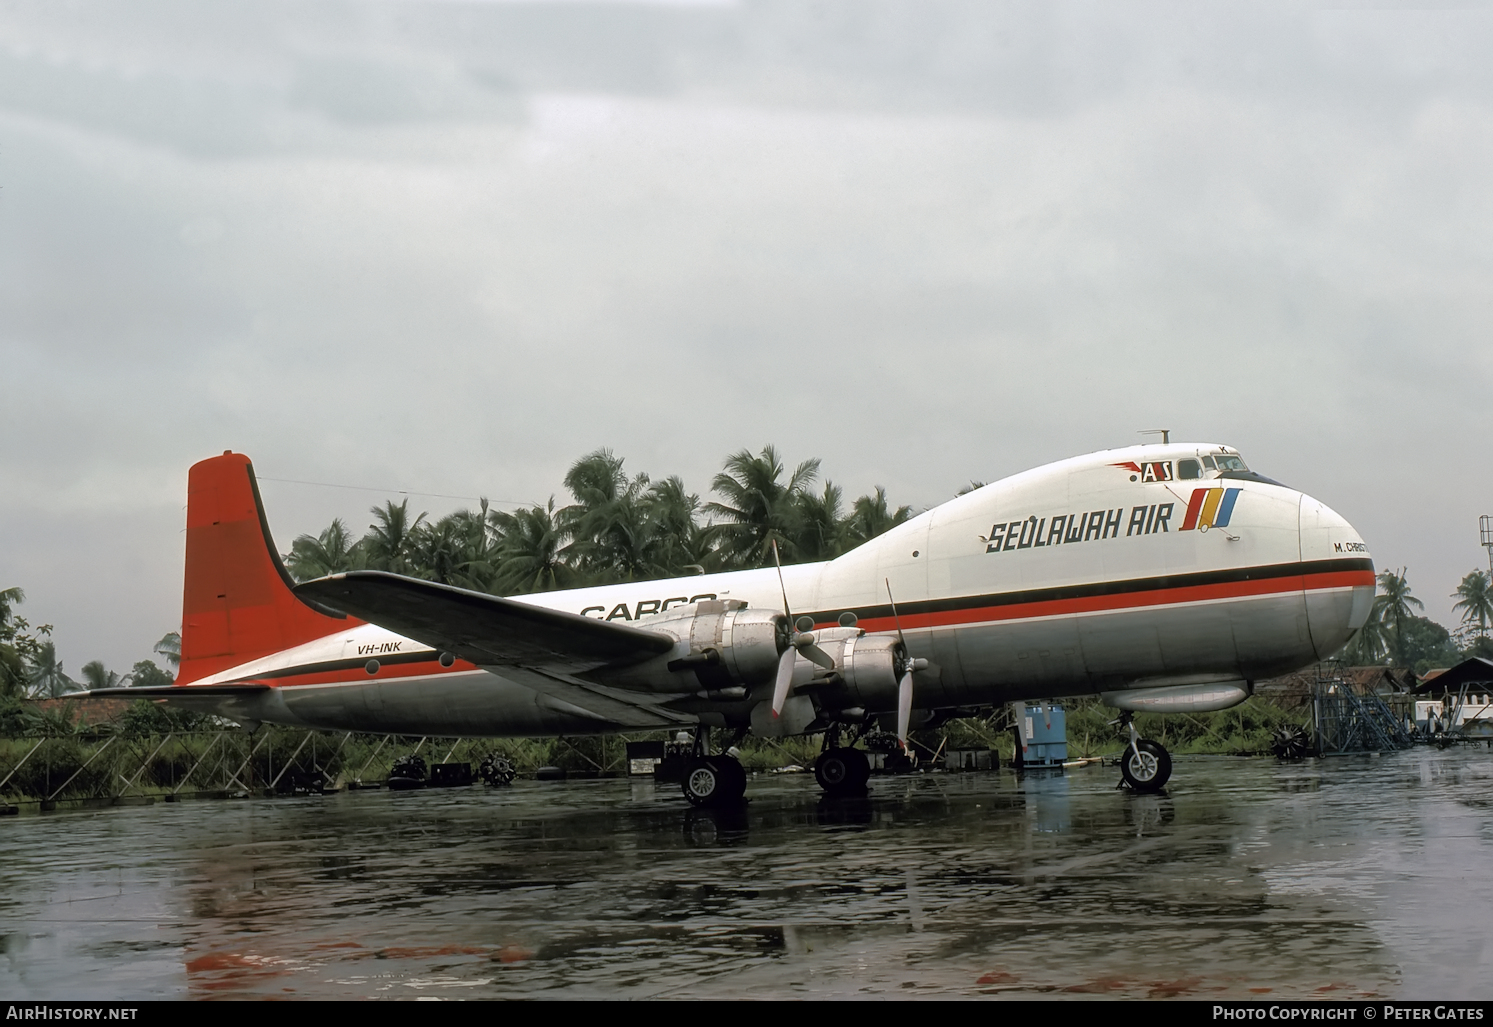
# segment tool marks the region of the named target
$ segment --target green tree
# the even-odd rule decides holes
[[[64,672],[61,661],[57,657],[55,646],[50,640],[41,645],[38,651],[28,662],[28,693],[36,697],[54,698],[78,690],[79,685]]]
[[[561,589],[569,586],[577,577],[562,555],[567,536],[557,519],[553,496],[546,506],[523,508],[511,513],[493,511],[488,518],[499,538],[498,549],[501,564],[493,585],[503,594],[523,593]]]
[[[1378,575],[1379,594],[1375,600],[1369,618],[1377,624],[1393,663],[1398,666],[1407,666],[1403,647],[1405,623],[1416,616],[1415,611],[1423,610],[1423,603],[1412,595],[1404,567],[1397,572],[1386,570]]]
[[[476,591],[491,591],[493,581],[498,569],[500,557],[489,522],[489,502],[482,497],[478,511],[462,510],[444,518],[442,522],[449,522],[459,546],[460,558],[448,573],[448,583]]]
[[[1418,674],[1437,667],[1444,668],[1452,666],[1461,661],[1461,652],[1445,627],[1423,616],[1412,616],[1401,622],[1397,663],[1415,670]]]
[[[154,652],[164,657],[172,669],[179,668],[181,653],[181,636],[179,632],[173,631],[165,634],[153,647]]]
[[[128,686],[130,682],[130,675],[122,676],[115,672],[108,670],[101,661],[95,660],[84,665],[81,670],[83,679],[89,689],[100,689],[122,687]]]
[[[148,660],[143,660],[134,664],[131,672],[128,677],[130,687],[163,687],[170,686],[173,681],[172,677],[159,667],[155,662]]]
[[[9,624],[14,616],[14,607],[19,605],[25,601],[25,592],[19,587],[10,587],[0,591],[0,624]]]
[[[15,608],[25,601],[25,593],[19,586],[0,590],[0,696],[23,696],[30,690],[30,666],[42,653],[44,647],[50,645],[51,625],[41,625],[33,630],[27,620],[15,613]]]
[[[913,509],[906,505],[898,507],[895,512],[890,510],[884,486],[877,485],[873,496],[863,495],[855,500],[846,527],[846,535],[852,545],[859,545],[910,519]]]
[[[466,518],[454,513],[434,523],[420,524],[411,532],[403,560],[405,573],[452,586],[465,578],[465,572],[471,562],[470,554],[471,542]]]
[[[681,478],[672,476],[650,486],[644,501],[644,508],[649,527],[645,549],[647,561],[654,574],[664,577],[685,575],[715,569],[717,561],[712,527],[699,522],[701,503],[698,495],[688,492]]]
[[[758,456],[742,450],[728,457],[723,470],[713,478],[712,488],[723,500],[705,505],[705,512],[725,519],[716,528],[722,555],[732,564],[743,567],[765,566],[771,562],[771,543],[777,541],[784,559],[794,561],[801,560],[798,534],[802,521],[799,501],[818,476],[820,460],[805,460],[783,481],[785,466],[774,447],[768,444]]]
[[[359,569],[366,564],[366,555],[361,543],[352,541],[342,520],[338,518],[317,537],[304,533],[293,542],[291,552],[284,557],[287,569],[297,581],[306,581],[336,573]],[[374,514],[380,512],[374,507]]]
[[[422,512],[411,522],[408,509],[409,499],[397,505],[388,500],[383,507],[370,508],[378,522],[369,526],[370,530],[360,542],[367,555],[367,567],[403,574],[408,572],[415,539],[414,532],[425,520],[427,513]]]
[[[648,554],[650,530],[647,498],[650,480],[645,473],[630,478],[623,470],[624,461],[605,448],[583,456],[568,471],[563,481],[577,502],[560,510],[557,521],[570,540],[564,556],[577,568],[599,583],[652,577]]]
[[[805,561],[831,560],[848,549],[847,521],[842,512],[842,490],[826,479],[823,493],[816,494],[806,490],[798,496],[796,535],[798,558]]]
[[[1462,611],[1462,624],[1469,629],[1474,629],[1477,636],[1486,636],[1490,625],[1493,621],[1493,587],[1488,572],[1477,570],[1465,575],[1452,597],[1459,599],[1452,607]]]

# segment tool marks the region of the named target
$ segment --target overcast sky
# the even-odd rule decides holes
[[[1493,10],[1485,5],[1189,3],[384,3],[0,2],[0,585],[26,589],[25,617],[51,623],[67,670],[99,658],[122,672],[179,622],[186,468],[228,448],[249,454],[262,478],[414,491],[413,508],[443,515],[470,497],[543,502],[578,455],[608,445],[635,471],[680,475],[702,495],[727,453],[774,442],[791,463],[815,455],[850,497],[885,484],[893,502],[932,507],[968,482],[1139,439],[1139,428],[1238,446],[1254,468],[1320,498],[1360,528],[1381,567],[1403,567],[1430,615],[1453,626],[1450,593],[1465,572],[1487,566],[1476,518],[1493,510],[1487,443],[1493,360]],[[269,519],[281,548],[339,515],[360,530],[387,493],[264,481]]]

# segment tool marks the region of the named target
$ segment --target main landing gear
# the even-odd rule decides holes
[[[1133,715],[1128,711],[1123,713],[1117,722],[1128,729],[1129,743],[1119,759],[1124,784],[1139,793],[1152,793],[1161,791],[1170,777],[1172,770],[1171,757],[1165,748],[1153,741],[1140,738],[1133,724]]]
[[[733,755],[725,754],[708,755],[708,728],[702,726],[695,731],[693,752],[685,767],[682,783],[683,795],[690,804],[697,807],[720,807],[740,804],[743,800],[746,784],[746,772],[739,760]]]
[[[823,750],[816,761],[814,771],[817,782],[827,794],[838,796],[864,793],[870,776],[870,763],[866,753],[850,746],[840,744],[839,732],[833,726],[825,733]]]
[[[865,753],[860,750],[844,747],[835,747],[823,751],[816,761],[814,771],[817,782],[827,793],[840,794],[850,794],[865,791],[870,775],[870,764]]]

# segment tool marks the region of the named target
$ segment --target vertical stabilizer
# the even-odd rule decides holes
[[[293,582],[274,548],[250,460],[242,454],[228,453],[195,464],[189,471],[181,657],[177,684],[187,684],[245,662],[358,625],[361,621],[331,616],[309,606],[291,592]]]

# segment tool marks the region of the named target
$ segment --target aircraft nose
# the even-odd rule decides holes
[[[1318,659],[1326,659],[1342,648],[1366,623],[1373,603],[1376,581],[1371,553],[1360,535],[1344,517],[1314,498],[1303,494],[1300,501],[1299,516],[1300,552],[1308,625]]]

